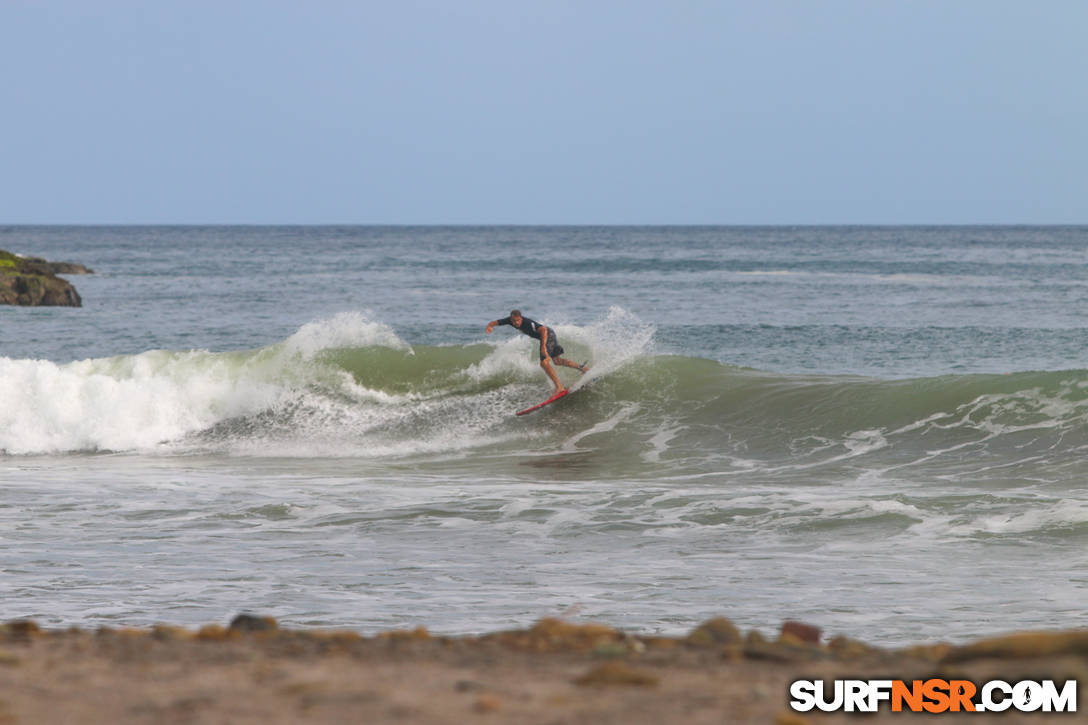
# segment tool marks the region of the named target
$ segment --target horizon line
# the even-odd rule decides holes
[[[578,228],[608,227],[617,228],[658,228],[681,227],[697,228],[810,227],[874,227],[881,228],[928,227],[1077,227],[1088,226],[1088,221],[1080,222],[758,222],[754,223],[736,222],[655,222],[649,223],[619,222],[235,222],[209,221],[205,222],[0,222],[0,229],[8,227],[373,227],[404,228],[488,228],[519,227],[526,228],[555,227]]]

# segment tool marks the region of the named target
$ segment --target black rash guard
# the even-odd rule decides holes
[[[542,339],[540,329],[546,327],[537,322],[526,317],[522,317],[521,325],[514,325],[510,317],[506,317],[496,322],[497,326],[506,325],[512,326],[519,330],[523,333],[538,340]],[[552,338],[552,332],[549,327],[549,338]]]
[[[548,339],[546,346],[548,357],[557,357],[563,353],[564,349],[559,345],[553,328],[542,325],[535,321],[523,316],[521,325],[514,325],[510,317],[507,317],[496,321],[496,325],[509,325],[514,327],[524,334],[539,340],[543,339],[540,330],[544,328],[548,329]],[[545,355],[541,352],[540,359],[545,359]]]

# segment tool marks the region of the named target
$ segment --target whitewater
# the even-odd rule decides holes
[[[8,618],[30,617],[48,625],[200,624],[255,610],[298,626],[347,626],[369,631],[422,624],[437,632],[471,634],[560,615],[672,635],[718,613],[769,632],[785,617],[811,621],[830,631],[886,643],[968,638],[1013,629],[1083,626],[1088,556],[1088,387],[1083,310],[1088,298],[1088,229],[1073,227],[721,228],[9,227],[0,229],[0,248],[86,263],[99,274],[75,280],[86,306],[80,310],[1,309],[6,340],[0,352],[0,562]],[[591,362],[590,375],[560,371],[576,393],[525,419],[512,415],[549,391],[531,340],[503,328],[487,337],[482,327],[514,306],[553,327],[570,357]],[[508,258],[510,248],[533,256],[532,275]]]

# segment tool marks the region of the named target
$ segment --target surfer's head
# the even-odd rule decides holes
[[[523,318],[520,309],[515,309],[511,311],[509,316],[512,322],[516,325],[520,325]]]

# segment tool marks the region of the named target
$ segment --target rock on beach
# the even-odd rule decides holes
[[[955,646],[944,644],[895,649],[872,646],[836,633],[826,644],[818,627],[804,622],[787,621],[775,641],[752,629],[744,635],[724,616],[706,620],[685,636],[638,635],[602,624],[544,619],[527,628],[469,636],[436,636],[422,626],[367,635],[348,630],[292,629],[260,614],[238,614],[225,626],[213,623],[194,630],[164,624],[150,628],[46,629],[29,620],[0,621],[0,725],[30,723],[229,723],[263,725],[360,722],[376,725],[471,723],[619,723],[624,725],[754,723],[785,725],[857,722],[851,713],[797,713],[788,708],[790,684],[799,679],[899,678],[908,681],[938,677],[973,681],[1035,679],[1078,680],[1080,703],[1088,677],[1088,631],[1015,633]],[[1023,725],[1040,722],[1039,713],[1004,712],[970,718],[972,722]],[[894,725],[922,720],[886,707],[863,717],[864,722]],[[1073,716],[1058,716],[1054,721],[1073,722]]]

